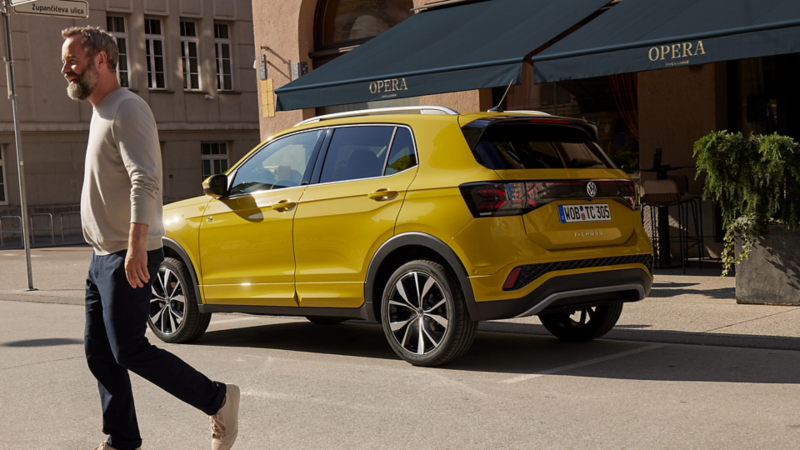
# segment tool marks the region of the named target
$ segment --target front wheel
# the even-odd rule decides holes
[[[173,343],[184,343],[192,341],[198,338],[205,332],[209,325],[212,313],[200,313],[194,288],[188,268],[180,260],[169,257],[162,262],[152,288],[148,322],[149,326],[156,336],[164,342]]]
[[[589,341],[603,336],[613,328],[621,315],[623,304],[619,302],[610,305],[593,307],[575,311],[544,314],[539,316],[540,321],[549,332],[560,339],[571,342]]]
[[[463,355],[471,347],[479,323],[470,319],[459,283],[455,276],[442,265],[432,261],[419,260],[407,263],[397,269],[390,278],[385,286],[381,302],[382,326],[390,345],[397,355],[414,365],[423,366],[437,366],[453,360]]]

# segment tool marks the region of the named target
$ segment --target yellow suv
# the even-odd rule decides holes
[[[495,112],[463,114],[442,107],[412,107],[342,113],[312,118],[269,138],[224,174],[209,177],[203,184],[206,195],[165,206],[165,259],[152,293],[150,327],[165,342],[187,342],[204,334],[213,312],[306,316],[312,323],[334,324],[350,318],[381,322],[390,346],[401,358],[415,365],[433,366],[453,360],[468,351],[480,321],[537,315],[550,333],[568,341],[592,340],[608,332],[620,317],[622,303],[644,299],[652,285],[652,245],[642,228],[637,186],[598,147],[596,127],[583,121],[533,112]]]

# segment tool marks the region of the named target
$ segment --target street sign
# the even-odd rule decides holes
[[[36,1],[19,4],[13,7],[14,11],[19,14],[23,14],[39,16],[77,18],[88,18],[89,14],[89,9],[88,2],[83,0],[78,1],[68,0],[36,0]]]

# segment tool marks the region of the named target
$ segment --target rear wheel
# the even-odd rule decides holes
[[[569,312],[560,312],[540,315],[539,318],[543,325],[551,334],[565,341],[574,342],[589,341],[603,336],[613,328],[621,315],[623,304],[619,302],[610,305],[593,307]]]
[[[315,324],[320,325],[335,325],[341,323],[348,318],[330,317],[306,316],[306,319]]]
[[[414,365],[423,366],[437,366],[453,360],[463,355],[472,344],[477,328],[478,322],[470,320],[458,281],[454,275],[443,266],[433,261],[418,260],[407,263],[397,269],[390,278],[384,289],[381,306],[382,325],[389,344],[398,356]]]
[[[170,343],[184,343],[192,341],[200,337],[208,328],[212,313],[200,313],[197,304],[197,298],[188,268],[179,259],[171,258],[165,258],[161,264],[156,279],[153,283],[148,322],[149,326],[160,340]]]

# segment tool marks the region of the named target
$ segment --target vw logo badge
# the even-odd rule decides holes
[[[587,183],[586,189],[588,196],[594,198],[597,194],[597,186],[591,181]]]

